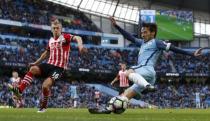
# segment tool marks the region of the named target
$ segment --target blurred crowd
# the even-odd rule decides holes
[[[210,67],[209,62],[210,62],[209,53],[207,56],[199,58],[198,59],[190,57],[191,56],[186,56],[178,54],[173,53],[173,54],[170,56],[174,58],[170,59],[172,60],[175,67],[177,71],[177,72],[182,73],[195,73],[208,74],[209,72],[209,65]]]
[[[90,19],[81,12],[80,11],[58,5],[51,2],[36,0],[0,0],[0,19],[20,21],[20,22],[44,25],[50,25],[51,19],[55,17],[59,19],[62,23],[64,27],[72,29],[86,30],[93,31],[99,31]],[[70,56],[69,67],[76,68],[83,68],[105,70],[117,71],[118,69],[117,65],[121,62],[125,62],[128,66],[136,65],[138,52],[138,49],[118,48],[110,48],[91,46],[88,47],[88,54],[84,56],[80,56],[77,50],[77,46],[72,46]],[[47,42],[43,40],[43,41],[31,39],[19,39],[1,38],[0,36],[0,45],[4,45],[0,47],[0,60],[8,65],[15,65],[12,63],[18,63],[23,66],[25,66],[30,62],[34,62],[40,55],[44,50],[46,46]],[[168,73],[172,72],[181,73],[194,73],[203,75],[204,74],[209,74],[209,64],[210,58],[206,58],[196,59],[188,56],[172,53],[167,53],[165,57],[161,57],[161,58],[156,67],[155,67],[158,73]],[[184,11],[175,12],[171,11],[161,11],[162,14],[171,14],[179,16],[186,14],[186,12]],[[7,30],[9,33],[12,29],[12,28]],[[39,33],[34,30],[32,33]],[[1,29],[3,33],[5,28]],[[19,30],[15,30],[21,33]],[[33,35],[37,36],[38,34]]]
[[[62,23],[62,24],[65,28],[74,29],[84,30],[93,31],[100,31],[90,19],[83,13],[78,11],[79,10],[74,10],[70,8],[64,7],[60,5],[45,1],[35,0],[1,0],[0,3],[0,19],[10,20],[19,21],[26,24],[33,24],[46,25],[50,25],[50,21],[55,17],[59,19]]]
[[[201,82],[195,83],[196,82],[190,83],[185,83],[185,84],[178,82],[174,83],[168,82],[156,83],[158,90],[152,93],[143,94],[140,99],[145,102],[151,104],[158,106],[159,108],[205,108],[209,107],[210,100],[206,98],[210,98],[210,85],[205,83],[199,83]],[[96,105],[95,99],[94,97],[96,89],[93,87],[86,86],[84,81],[73,81],[69,82],[63,81],[57,81],[52,88],[51,95],[49,99],[48,107],[59,108],[82,108]],[[42,97],[41,88],[41,80],[34,79],[32,85],[28,88],[27,88],[23,94],[24,107],[39,107],[39,102]],[[0,105],[10,105],[14,101],[11,99],[12,95],[8,90],[6,86],[7,83],[11,83],[8,77],[0,77]],[[99,105],[105,105],[111,97],[107,94],[100,92]],[[199,96],[199,107],[196,104],[196,92]],[[76,87],[76,93],[74,92],[72,87]],[[76,105],[75,103],[76,100]]]
[[[121,61],[127,63],[128,68],[130,66],[136,65],[138,53],[138,48],[116,48],[87,45],[86,46],[88,49],[88,53],[82,55],[78,52],[78,48],[74,42],[71,46],[71,49],[69,63],[69,68],[79,68],[94,69],[105,70],[118,71],[118,65]],[[17,63],[21,63],[25,65],[31,62],[33,62],[40,57],[41,53],[44,52],[45,48],[47,44],[47,41],[43,40],[22,39],[0,38],[0,58],[1,62],[9,63],[10,62]],[[205,57],[199,58],[195,58],[188,56],[177,54],[171,52],[169,53],[165,53],[158,62],[155,67],[157,72],[162,73],[168,73],[173,72],[180,73],[185,73],[205,75],[209,75],[209,63],[210,59],[208,55]]]
[[[204,84],[199,82],[197,83],[188,83],[182,84],[179,82],[174,83],[176,84],[167,83],[169,82],[163,82],[165,83],[157,84],[158,91],[157,89],[157,91],[153,93],[149,93],[145,95],[142,95],[142,100],[151,104],[153,104],[159,107],[160,108],[190,108],[194,107],[201,108],[205,108],[209,107],[210,103],[206,101],[210,101],[209,99],[207,100],[210,96],[210,85],[208,84]],[[196,101],[199,102],[199,106],[197,105],[196,107]],[[197,101],[196,98],[196,92],[198,94]]]
[[[118,64],[121,62],[125,62],[129,65],[134,65],[137,59],[136,55],[138,54],[138,50],[134,49],[111,48],[107,48],[92,46],[87,46],[88,50],[88,53],[82,56],[79,54],[78,49],[74,43],[72,46],[71,44],[71,49],[69,63],[69,67],[80,68],[96,69],[100,69],[117,70],[118,68]],[[27,39],[29,40],[14,39],[4,38],[4,39],[0,37],[0,45],[2,45],[2,47],[0,47],[0,58],[1,62],[11,62],[22,63],[26,65],[31,62],[33,62],[40,57],[41,53],[44,52],[47,42],[45,41],[33,40]]]
[[[93,87],[86,86],[84,82],[82,81],[77,82],[77,81],[66,82],[61,80],[62,81],[57,81],[53,86],[51,90],[48,106],[48,107],[59,108],[83,108],[92,105],[96,105],[96,103],[94,97],[96,89]],[[40,99],[42,98],[41,85],[43,80],[39,79],[34,79],[32,85],[27,88],[24,92],[22,98],[23,96],[24,107],[39,107]],[[0,104],[1,106],[8,105],[14,106],[12,96],[12,92],[8,91],[7,84],[11,82],[9,77],[1,77],[0,80]],[[101,104],[105,104],[110,98],[111,97],[101,92],[100,94],[99,103]],[[74,92],[73,89],[75,88],[71,88],[72,86],[76,87]],[[76,105],[75,103],[76,100]]]
[[[208,62],[210,61],[209,55],[210,55],[208,52],[205,56],[198,57],[196,58],[189,56],[184,55],[171,52],[167,52],[169,53],[165,53],[158,62],[155,68],[156,68],[157,72],[164,73],[170,73],[172,72],[181,74],[188,73],[186,74],[191,74],[191,76],[196,74],[197,75],[208,75],[210,72],[209,68],[210,66]],[[191,51],[193,50],[189,50],[187,51]]]

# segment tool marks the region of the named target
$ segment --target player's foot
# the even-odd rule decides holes
[[[22,95],[22,93],[20,92],[18,87],[16,86],[14,86],[10,84],[8,84],[9,91],[12,91],[17,98],[20,99]]]
[[[158,109],[158,106],[153,105],[149,105],[148,108],[153,109]]]
[[[46,112],[46,108],[41,108],[36,112],[38,113],[42,113]]]
[[[107,108],[101,108],[103,107],[99,108],[89,108],[88,111],[92,114],[110,114],[111,112],[112,111],[105,109]]]
[[[148,86],[147,84],[145,88],[142,92],[142,94],[145,94],[149,92],[154,92],[158,89],[154,88],[156,87],[150,84]]]
[[[40,101],[40,106],[39,106],[41,111],[41,109],[45,109],[46,111],[47,107],[47,102],[43,100]]]

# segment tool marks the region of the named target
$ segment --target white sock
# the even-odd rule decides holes
[[[137,73],[130,73],[128,77],[129,77],[129,80],[136,84],[141,85],[139,86],[145,87],[150,84],[142,77],[142,76]]]

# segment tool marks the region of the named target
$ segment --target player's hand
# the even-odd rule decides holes
[[[202,50],[206,48],[200,48],[198,49],[194,52],[194,56],[197,57],[202,55]]]
[[[109,17],[110,20],[113,26],[117,25],[116,20],[115,21],[114,17]]]
[[[79,51],[81,54],[84,54],[88,52],[87,48],[86,48],[82,45],[80,45],[79,47],[78,45]]]
[[[114,83],[112,82],[110,84],[112,87]]]

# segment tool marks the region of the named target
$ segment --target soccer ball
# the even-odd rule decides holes
[[[115,97],[111,98],[112,99],[108,102],[108,106],[107,109],[112,111],[113,113],[120,114],[124,112],[128,106],[128,102],[127,98],[120,96]]]

